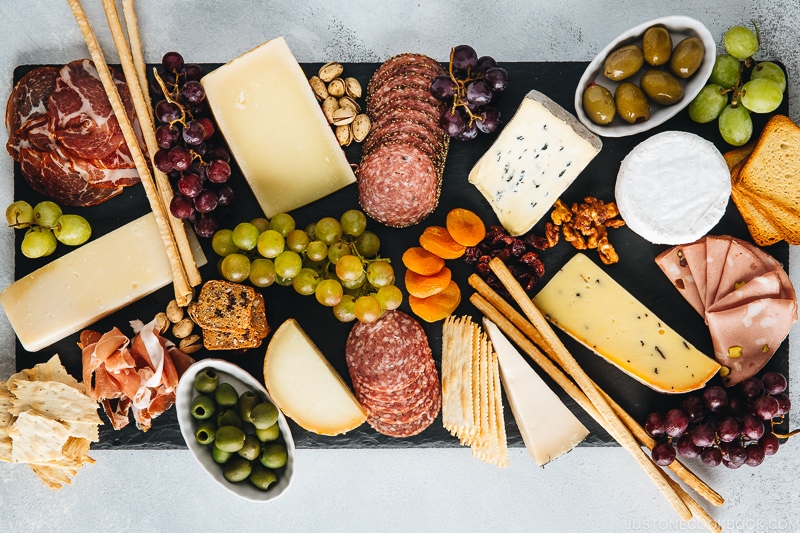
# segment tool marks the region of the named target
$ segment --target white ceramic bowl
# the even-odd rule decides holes
[[[674,116],[686,107],[706,84],[712,70],[716,57],[716,43],[710,32],[701,22],[687,16],[670,16],[651,20],[629,29],[610,42],[594,59],[588,66],[581,78],[576,89],[574,102],[577,116],[588,129],[601,136],[610,137],[621,137],[640,133],[656,127]],[[664,106],[650,101],[651,112],[649,120],[635,124],[629,124],[617,116],[609,125],[598,125],[589,120],[583,109],[582,99],[584,90],[593,82],[607,87],[613,95],[619,83],[610,80],[603,75],[603,68],[606,57],[613,51],[622,46],[638,41],[649,27],[659,25],[665,27],[671,35],[674,46],[684,38],[694,36],[701,40],[705,48],[704,58],[696,73],[687,80],[682,80],[684,84],[684,97],[679,103],[669,106]],[[625,80],[637,83],[648,65],[646,63],[639,73]]]
[[[180,379],[176,393],[176,409],[182,435],[193,455],[204,470],[225,489],[247,500],[264,502],[275,499],[287,489],[293,477],[295,448],[290,429],[283,414],[279,411],[278,424],[287,448],[288,460],[276,483],[266,491],[259,490],[247,480],[237,483],[231,483],[223,477],[223,467],[213,461],[210,447],[197,442],[194,435],[195,421],[191,414],[191,402],[198,393],[194,389],[194,381],[197,374],[207,368],[213,369],[219,374],[220,382],[230,383],[240,395],[247,390],[253,390],[263,398],[272,401],[262,384],[239,366],[223,360],[210,358],[198,361],[187,369]]]

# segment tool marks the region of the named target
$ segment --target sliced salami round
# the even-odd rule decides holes
[[[403,438],[417,435],[431,425],[438,415],[441,407],[441,394],[439,388],[434,401],[429,409],[416,419],[406,423],[396,424],[388,423],[376,418],[367,418],[368,423],[377,431],[388,436]]]
[[[432,69],[442,69],[442,66],[434,59],[422,54],[408,53],[402,53],[394,56],[386,60],[376,71],[373,76],[379,78],[385,73],[393,70],[404,65],[412,65],[427,66]]]
[[[373,93],[382,86],[389,80],[399,75],[410,74],[418,74],[432,79],[438,76],[447,74],[441,67],[435,69],[427,65],[411,64],[407,64],[398,66],[392,69],[382,71],[372,76],[367,88],[367,95],[375,94]]]
[[[368,94],[367,104],[374,99],[379,100],[384,95],[396,87],[413,87],[430,92],[430,88],[433,77],[428,76],[415,73],[404,73],[400,74],[396,74],[392,77],[388,78],[383,84],[376,88],[372,94]]]
[[[444,103],[437,100],[431,95],[429,90],[411,85],[397,85],[380,94],[376,94],[370,101],[367,107],[367,111],[371,118],[378,117],[380,111],[385,111],[388,105],[389,110],[397,106],[397,102],[409,98],[415,98],[423,101],[429,104],[430,110],[434,116],[438,116],[443,108]]]

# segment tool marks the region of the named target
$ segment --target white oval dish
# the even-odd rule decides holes
[[[195,420],[191,414],[191,402],[198,393],[194,390],[194,381],[197,374],[208,367],[217,371],[220,377],[220,383],[225,382],[230,383],[240,395],[247,390],[252,390],[260,394],[262,398],[272,401],[263,385],[246,371],[236,365],[221,359],[210,358],[201,360],[190,366],[181,377],[176,392],[176,409],[182,435],[193,456],[208,474],[224,488],[240,497],[249,500],[262,502],[272,500],[283,494],[290,484],[293,476],[295,448],[291,431],[283,414],[279,410],[278,423],[283,439],[286,444],[288,459],[282,473],[275,484],[265,491],[258,489],[248,481],[232,483],[223,478],[223,466],[214,462],[210,448],[197,442],[194,435]]]
[[[590,63],[581,77],[576,89],[574,103],[578,118],[589,130],[601,136],[610,137],[623,137],[643,132],[662,124],[687,107],[705,85],[711,73],[716,57],[716,43],[710,32],[701,22],[687,16],[668,16],[647,21],[624,32],[608,44]],[[645,31],[653,25],[666,27],[672,37],[673,47],[684,38],[692,36],[698,37],[703,43],[705,50],[703,61],[695,74],[684,82],[684,96],[681,101],[671,106],[664,106],[650,101],[651,112],[648,120],[635,124],[629,124],[617,116],[609,125],[598,125],[589,120],[583,109],[582,98],[584,90],[593,82],[604,86],[614,93],[619,82],[611,81],[603,75],[603,68],[606,57],[617,48],[640,40]],[[646,68],[643,67],[637,74],[625,80],[637,83]]]

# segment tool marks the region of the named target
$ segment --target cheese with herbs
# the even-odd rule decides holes
[[[202,80],[213,115],[234,157],[264,213],[269,218],[280,212],[288,212],[313,202],[355,182],[355,176],[324,115],[301,68],[283,38],[279,37],[266,42],[204,76]]]
[[[701,388],[721,367],[716,361],[698,350],[654,314],[586,256],[578,252],[533,299],[534,303],[549,320],[586,346],[636,379],[658,391],[668,393],[683,393]]]
[[[474,166],[469,175],[469,182],[476,186],[493,208],[501,224],[513,235],[520,235],[531,229],[549,210],[558,198],[601,150],[602,142],[573,116],[552,100],[538,91],[530,91],[523,100],[513,117],[505,126],[491,147]]]

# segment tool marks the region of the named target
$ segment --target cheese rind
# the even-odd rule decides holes
[[[549,320],[586,346],[636,379],[658,391],[668,393],[683,393],[701,388],[721,368],[718,363],[698,350],[660,319],[587,257],[579,252],[568,262],[532,300]]]
[[[172,282],[172,272],[154,215],[150,213],[79,247],[13,283],[0,293],[0,302],[23,347],[30,352],[36,352],[92,324],[98,320],[150,294]],[[206,258],[193,233],[189,232],[191,245],[196,263],[200,266],[206,264]]]
[[[294,319],[288,319],[276,330],[268,347],[264,361],[264,377],[266,387],[272,399],[282,412],[304,428],[318,434],[331,436],[341,434],[360,426],[366,419],[366,413],[344,381]]]
[[[570,185],[602,148],[602,142],[573,116],[545,95],[537,91],[530,91],[523,100],[513,117],[505,126],[491,147],[472,168],[469,179],[490,203],[502,225],[513,235],[520,235],[528,231],[545,215],[556,200]]]
[[[303,72],[283,38],[279,37],[266,42],[206,75],[201,81],[219,129],[225,138],[235,159],[267,218],[306,205],[355,182],[355,176],[322,111]]]
[[[533,369],[494,323],[484,317],[483,324],[497,354],[501,378],[511,409],[528,452],[537,465],[542,466],[572,449],[585,439],[589,431]]]

